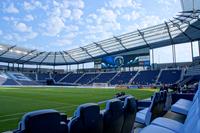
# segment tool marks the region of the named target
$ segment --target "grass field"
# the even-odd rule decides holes
[[[44,109],[48,109],[50,108],[55,109],[61,112],[67,113],[68,117],[72,116],[77,106],[83,103],[93,102],[97,102],[110,99],[118,92],[120,92],[120,90],[110,89],[89,89],[61,88],[30,88],[32,87],[26,88],[9,88],[1,87],[0,90],[0,132],[11,130],[15,129],[16,128],[19,121],[24,114],[24,113],[29,112],[35,110]],[[149,89],[141,89],[139,90],[123,90],[127,94],[131,94],[137,98],[138,99],[142,99],[147,98],[151,96],[155,90]]]

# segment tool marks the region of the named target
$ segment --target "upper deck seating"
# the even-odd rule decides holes
[[[150,133],[148,132],[157,133],[191,133],[189,132],[195,133],[199,133],[200,131],[200,91],[197,91],[197,92],[194,98],[193,103],[189,110],[187,114],[186,120],[185,120],[184,124],[181,123],[177,121],[170,119],[166,118],[162,118],[162,117],[156,119],[152,121],[151,125],[148,126],[143,129],[140,133]]]
[[[181,72],[183,71],[180,70],[162,70],[160,76],[158,80],[158,83],[167,84],[173,84],[180,80],[181,76]]]
[[[159,70],[148,70],[146,71],[140,71],[133,81],[135,83],[145,85],[151,84],[155,83],[159,73]]]
[[[124,117],[123,108],[122,108],[123,106],[122,101],[121,101],[117,99],[111,99],[113,100],[109,100],[106,104],[106,108],[103,112],[102,110],[103,117],[103,121],[104,125],[103,126],[104,130],[103,133],[121,133],[122,125],[123,127]]]
[[[102,73],[91,83],[108,83],[108,81],[109,81],[118,73],[114,72],[111,72],[107,73]]]
[[[64,74],[53,74],[52,77],[56,83],[57,82],[61,80],[61,79],[65,77],[68,73]]]
[[[68,133],[68,129],[67,124],[65,121],[62,121],[62,117],[60,113],[55,110],[48,109],[50,110],[42,110],[30,112],[24,115],[20,123],[19,124],[19,128],[13,133]]]
[[[113,85],[117,85],[128,84],[132,77],[133,78],[135,76],[136,72],[134,71],[132,72],[122,72],[120,73],[113,79],[112,80],[110,83]]]
[[[73,83],[77,80],[82,76],[82,73],[71,73],[63,79],[61,79],[63,80],[59,82],[69,83]]]
[[[50,78],[50,75],[47,73],[37,73],[38,80],[41,81],[45,81],[45,80]]]
[[[71,120],[68,125],[69,125],[69,132],[72,133],[103,133],[103,118],[101,114],[100,113],[100,108],[97,104],[89,103],[87,104],[80,105],[75,113],[75,115]]]
[[[84,84],[82,85],[87,84],[91,81],[93,80],[91,79],[93,79],[100,73],[88,73],[84,74],[81,78],[82,79],[78,79],[80,80],[76,83],[79,84]]]

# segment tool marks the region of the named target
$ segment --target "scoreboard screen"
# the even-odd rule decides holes
[[[121,55],[117,56],[107,56],[102,58],[101,61],[101,67],[104,68],[110,68],[125,67],[143,66],[149,66],[150,64],[149,56],[143,56],[127,55]]]

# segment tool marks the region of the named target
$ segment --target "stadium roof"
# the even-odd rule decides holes
[[[1,44],[0,47],[0,61],[2,62],[22,64],[50,65],[54,65],[55,66],[60,65],[79,64],[93,61],[98,58],[108,55],[112,55],[139,49],[143,48],[147,48],[151,49],[170,45],[188,42],[194,41],[200,39],[200,20],[199,16],[200,14],[200,10],[196,10],[194,11],[184,11],[180,13],[177,17],[173,19],[158,25],[143,29],[137,30],[136,31],[121,35],[97,42],[94,42],[88,45],[70,50],[66,51],[50,52],[34,50],[27,49],[16,46],[5,45]]]

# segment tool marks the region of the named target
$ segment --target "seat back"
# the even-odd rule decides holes
[[[160,102],[159,104],[160,100],[160,93],[159,92],[155,92],[153,96],[151,104],[149,108],[145,117],[145,124],[148,125],[149,125],[151,121],[155,118],[159,116],[160,108]]]
[[[124,119],[123,109],[122,106],[123,108],[122,102],[118,99],[111,99],[113,100],[109,100],[106,104],[106,108],[104,112],[103,113],[104,131],[102,132],[107,133],[120,133],[123,125]]]
[[[69,132],[72,133],[103,133],[103,118],[101,114],[100,113],[100,107],[96,104],[92,103],[88,103],[86,104],[80,105],[75,113],[75,115],[71,120],[68,125],[69,127]]]
[[[134,123],[136,115],[137,109],[137,104],[135,98],[133,96],[129,96],[125,99],[123,108],[124,114],[124,122],[122,128],[121,133],[131,133],[133,126],[134,128]]]
[[[67,133],[68,131],[67,124],[63,121],[61,121],[62,117],[61,117],[60,113],[55,110],[50,109],[48,110],[42,110],[30,112],[24,115],[19,125],[19,130],[16,132],[21,133],[46,133],[44,132],[53,133]]]
[[[199,94],[198,92],[197,97],[189,111],[183,127],[181,132],[186,133],[193,131],[191,132],[195,133],[199,133],[200,131],[200,92]]]

